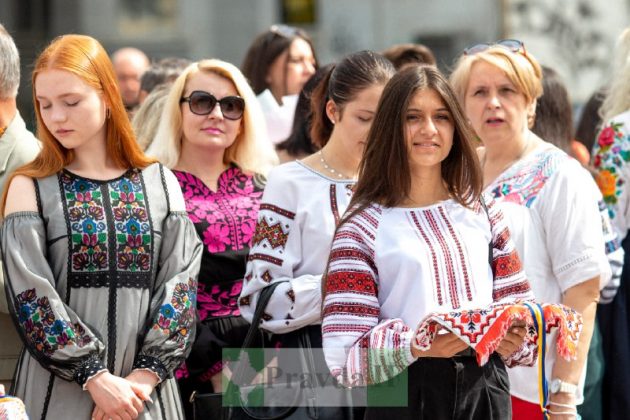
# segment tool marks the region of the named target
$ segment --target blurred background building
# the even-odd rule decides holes
[[[19,107],[27,118],[30,114],[30,68],[38,52],[55,36],[66,33],[86,33],[99,39],[110,52],[122,46],[134,46],[144,50],[153,60],[169,56],[180,56],[195,60],[208,57],[217,57],[240,65],[247,47],[256,35],[275,23],[286,23],[304,28],[311,34],[321,63],[333,61],[347,53],[361,49],[381,50],[395,43],[420,42],[433,49],[441,68],[446,71],[463,48],[474,43],[491,41],[502,38],[516,38],[524,41],[528,52],[533,53],[540,61],[557,69],[569,86],[573,99],[578,105],[605,81],[614,42],[621,30],[629,24],[630,0],[610,0],[603,2],[583,0],[254,0],[1,0],[0,5],[0,20],[13,35],[22,55],[23,79]]]

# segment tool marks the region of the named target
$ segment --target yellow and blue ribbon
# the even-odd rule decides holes
[[[523,302],[531,312],[537,336],[538,358],[539,394],[539,401],[542,413],[545,419],[549,418],[547,411],[548,397],[548,384],[546,379],[545,370],[546,340],[546,323],[541,305],[537,303]]]

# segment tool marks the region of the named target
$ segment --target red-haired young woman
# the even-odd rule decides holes
[[[182,418],[177,386],[170,372],[185,359],[194,330],[196,282],[202,248],[187,214],[177,180],[167,169],[145,157],[137,145],[121,99],[110,60],[100,43],[88,36],[68,35],[55,39],[37,59],[32,80],[38,135],[44,148],[35,160],[14,172],[2,202],[4,220],[0,231],[9,308],[26,349],[20,360],[12,393],[24,400],[29,414],[35,418],[120,419],[136,418],[144,411],[143,418]]]

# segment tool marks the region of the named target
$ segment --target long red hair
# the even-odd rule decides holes
[[[144,168],[155,161],[144,155],[138,145],[130,122],[122,101],[112,64],[106,51],[98,41],[90,36],[70,34],[61,36],[53,40],[37,58],[32,75],[33,99],[37,122],[37,136],[42,144],[42,149],[37,157],[31,162],[17,169],[7,180],[0,207],[3,213],[5,207],[7,192],[12,179],[17,175],[23,175],[33,178],[42,178],[58,172],[74,160],[74,150],[63,147],[55,138],[45,125],[40,112],[40,104],[36,96],[35,81],[41,72],[52,69],[65,70],[77,76],[90,86],[100,93],[108,109],[109,116],[106,120],[106,149],[108,155],[116,165],[122,168]]]

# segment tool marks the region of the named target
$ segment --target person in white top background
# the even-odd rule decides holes
[[[472,126],[484,147],[479,150],[485,191],[504,204],[504,214],[537,301],[548,303],[561,303],[574,309],[583,316],[583,327],[579,342],[577,359],[570,362],[556,357],[556,352],[547,352],[546,361],[551,419],[575,418],[577,404],[581,403],[586,361],[600,291],[611,279],[611,269],[605,254],[605,244],[598,202],[601,196],[590,174],[575,160],[531,131],[536,111],[536,100],[542,93],[540,65],[519,40],[503,40],[493,44],[478,44],[465,50],[450,77],[453,86]],[[541,418],[537,381],[538,373],[536,367],[519,367],[509,370],[514,420]],[[548,345],[556,345],[554,335]]]
[[[614,227],[626,252],[626,257],[630,257],[630,240],[627,235],[630,224],[630,191],[628,184],[630,177],[630,85],[629,81],[630,77],[630,28],[626,28],[620,35],[615,46],[610,87],[599,111],[603,119],[603,124],[595,138],[592,156],[592,163],[597,173],[597,183],[602,193]],[[621,285],[612,303],[598,310],[598,318],[601,328],[604,352],[605,366],[602,394],[602,409],[604,418],[625,418],[630,411],[630,399],[627,394],[630,384],[630,334],[630,318],[628,310],[630,306],[630,267],[626,263],[622,272]]]
[[[265,287],[274,282],[285,282],[276,288],[266,308],[261,328],[281,335],[307,327],[314,348],[321,347],[321,277],[325,269],[333,233],[350,200],[364,146],[382,90],[395,71],[391,63],[379,54],[369,51],[361,51],[347,56],[331,69],[312,94],[313,116],[311,138],[323,147],[320,151],[302,160],[281,165],[270,172],[260,208],[256,233],[252,242],[246,274],[239,304],[242,316],[251,321],[260,294]]]
[[[436,418],[503,419],[510,417],[510,394],[505,364],[533,363],[532,350],[524,341],[525,327],[513,324],[488,363],[480,367],[471,348],[453,333],[437,335],[429,350],[422,351],[412,345],[418,325],[428,314],[489,307],[492,303],[508,303],[534,298],[499,207],[495,202],[483,202],[481,173],[472,142],[474,136],[446,79],[432,66],[414,66],[399,72],[385,88],[369,135],[356,189],[348,211],[341,221],[333,241],[325,284],[322,331],[326,360],[333,375],[349,386],[370,385],[386,381],[393,386],[397,377],[406,370],[408,374],[406,406],[390,407],[367,406],[365,419],[381,419],[388,415],[398,419]]]
[[[272,25],[270,29],[262,33],[255,38],[245,55],[241,69],[258,98],[265,115],[270,141],[275,144],[284,141],[290,134],[299,93],[310,77],[315,73],[318,64],[311,38],[304,30],[286,25]]]

